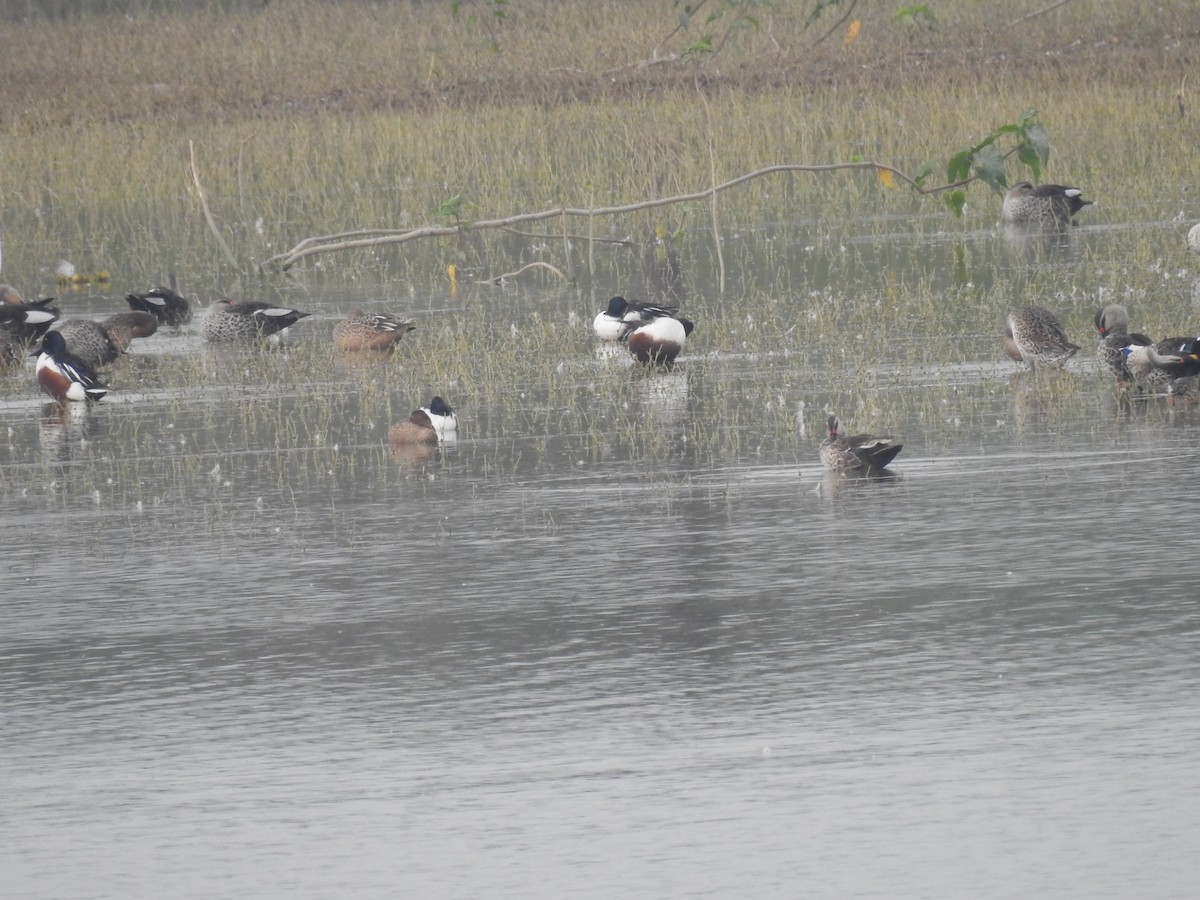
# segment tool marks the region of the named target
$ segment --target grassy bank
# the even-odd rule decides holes
[[[1013,25],[1040,4],[960,4],[938,11],[938,29],[904,26],[879,4],[863,4],[860,36],[847,45],[842,30],[815,44],[830,17],[805,30],[806,4],[762,9],[757,27],[736,28],[715,55],[684,52],[707,31],[719,36],[732,25],[727,19],[673,33],[676,9],[664,0],[627,4],[511,3],[498,19],[495,4],[273,3],[255,11],[99,17],[6,26],[0,68],[7,99],[0,121],[6,270],[42,268],[53,246],[85,268],[128,258],[131,278],[152,282],[167,268],[208,272],[213,281],[229,278],[229,266],[204,217],[190,164],[192,150],[218,228],[242,271],[310,235],[360,228],[439,224],[435,211],[451,196],[464,197],[463,218],[488,218],[554,207],[615,204],[692,191],[764,165],[874,159],[914,171],[929,161],[940,171],[949,155],[1030,107],[1037,107],[1054,143],[1048,178],[1101,186],[1120,207],[1150,202],[1164,187],[1186,205],[1194,126],[1187,93],[1177,96],[1200,46],[1200,14],[1187,2],[1160,4],[1150,14],[1115,0],[1073,3]],[[722,198],[725,222],[920,207],[906,190],[884,191],[870,176],[840,174],[766,179]],[[599,233],[620,236],[679,227],[704,228],[708,210],[693,207],[603,222]],[[965,225],[995,221],[995,198],[976,185]],[[492,250],[487,238],[461,244],[436,259],[471,264]],[[1178,160],[1179,178],[1163,169]],[[370,254],[348,258],[372,266]]]

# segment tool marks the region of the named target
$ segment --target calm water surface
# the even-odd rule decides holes
[[[161,360],[204,359],[195,334],[155,336],[123,378],[146,386],[65,422],[44,409],[23,372],[4,376],[0,458],[7,546],[0,568],[0,719],[4,724],[0,858],[5,897],[48,897],[1192,897],[1200,872],[1195,835],[1200,798],[1200,644],[1191,513],[1200,501],[1200,411],[1118,400],[1086,348],[1066,375],[1037,382],[1000,363],[986,322],[987,355],[961,364],[876,367],[870,406],[842,411],[861,428],[884,421],[906,440],[892,480],[832,483],[816,465],[824,403],[846,395],[847,368],[814,366],[812,358],[697,351],[668,375],[634,377],[623,361],[597,362],[586,334],[553,384],[528,383],[501,396],[460,386],[461,439],[427,459],[394,458],[384,445],[387,422],[426,398],[373,390],[359,369],[317,371],[307,388],[246,389],[243,369],[204,362],[210,383],[184,390],[153,380]],[[598,305],[529,291],[522,312],[585,324]],[[319,335],[342,300],[307,296]],[[756,407],[749,421],[728,422],[741,397]]]

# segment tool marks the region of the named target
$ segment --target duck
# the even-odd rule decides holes
[[[154,315],[160,324],[177,327],[191,320],[191,309],[188,300],[170,288],[160,286],[141,294],[128,294],[125,299],[131,310],[145,312]]]
[[[113,362],[127,352],[134,338],[143,338],[154,334],[158,328],[158,320],[154,314],[142,311],[130,311],[115,314],[101,321],[82,319],[70,319],[56,323],[52,328],[62,334],[69,352],[94,369],[101,368]]]
[[[630,301],[621,296],[614,296],[609,301],[607,307],[598,314],[593,321],[593,330],[598,339],[609,341],[619,341],[631,328],[649,321],[654,318],[664,316],[673,316],[679,311],[677,306],[659,306],[647,304],[637,301]]]
[[[1008,224],[1029,227],[1058,228],[1075,224],[1075,215],[1087,205],[1092,205],[1093,201],[1084,199],[1081,190],[1074,187],[1055,184],[1041,184],[1036,186],[1029,182],[1023,181],[1015,184],[1007,191],[1002,204],[1002,218]]]
[[[1081,348],[1069,340],[1061,322],[1055,314],[1044,308],[1036,306],[1021,306],[1010,311],[1007,318],[1004,340],[1005,350],[1011,358],[1018,362],[1023,362],[1030,370],[1053,369],[1061,368]]]
[[[827,437],[820,443],[820,457],[826,469],[834,472],[865,475],[878,474],[890,464],[904,446],[894,437],[863,434],[847,436],[838,416],[830,414],[827,420]]]
[[[7,305],[23,305],[25,302],[23,297],[17,289],[10,284],[6,283],[0,283],[0,304]]]
[[[35,372],[42,391],[61,404],[72,402],[98,402],[111,390],[100,381],[93,368],[68,350],[64,336],[58,331],[50,330],[44,335],[40,349],[34,352],[37,356]]]
[[[1129,318],[1125,307],[1119,304],[1109,304],[1097,310],[1094,316],[1094,323],[1100,337],[1097,349],[1097,355],[1101,363],[1112,371],[1121,382],[1131,382],[1133,378],[1126,363],[1126,355],[1121,352],[1125,347],[1132,345],[1148,346],[1152,343],[1151,339],[1142,333],[1129,333]]]
[[[370,351],[386,353],[394,350],[396,344],[409,332],[415,330],[416,326],[413,321],[386,314],[369,314],[360,309],[351,310],[347,317],[336,324],[333,331],[333,339],[336,349],[343,351]]]
[[[1121,349],[1130,375],[1137,387],[1151,393],[1185,393],[1181,380],[1200,375],[1200,337],[1190,338],[1173,337],[1148,345],[1131,344]]]
[[[47,330],[59,319],[59,309],[48,306],[54,298],[25,302],[10,285],[0,285],[0,365],[18,362],[25,357],[29,345],[42,339]]]
[[[422,407],[414,411],[407,420],[392,425],[389,429],[388,437],[390,445],[431,444],[456,438],[457,424],[456,413],[441,396],[434,396],[428,406]]]
[[[670,315],[660,314],[652,317],[643,323],[632,327],[626,332],[622,339],[637,361],[644,364],[670,368],[685,345],[687,338],[694,329],[694,323],[687,319]]]
[[[212,343],[243,342],[265,339],[277,342],[285,331],[310,313],[253,301],[236,301],[226,298],[215,300],[207,309],[203,317],[201,328],[204,339]]]

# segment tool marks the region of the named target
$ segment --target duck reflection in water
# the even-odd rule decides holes
[[[684,420],[689,411],[690,391],[688,373],[684,371],[659,371],[642,367],[634,367],[632,375],[632,383],[637,393],[645,418],[660,425],[677,425]]]
[[[46,462],[67,462],[72,458],[74,451],[84,447],[101,433],[97,417],[93,416],[89,405],[50,402],[43,405],[38,422],[39,445]]]

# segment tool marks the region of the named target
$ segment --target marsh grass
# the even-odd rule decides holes
[[[13,93],[5,127],[12,139],[0,177],[5,203],[7,268],[34,273],[61,252],[85,269],[118,259],[122,276],[141,284],[178,269],[216,285],[232,276],[203,220],[189,170],[190,141],[221,232],[244,271],[305,236],[354,228],[420,226],[452,194],[468,196],[479,218],[568,205],[605,205],[695,190],[710,183],[709,146],[719,179],[772,163],[880,159],[912,168],[935,162],[1036,104],[1054,147],[1049,176],[1121,187],[1132,199],[1153,198],[1153,176],[1135,161],[1190,142],[1172,101],[1186,59],[1169,38],[1195,17],[1186,3],[1168,4],[1141,18],[1120,3],[1072,3],[1028,29],[1002,28],[1017,9],[991,14],[978,7],[945,13],[942,31],[914,40],[882,17],[868,20],[858,44],[812,48],[795,15],[774,15],[769,28],[748,32],[710,63],[632,68],[649,50],[647,36],[669,31],[664,4],[589,5],[522,4],[493,29],[441,5],[278,3],[257,12],[187,14],[13,26],[0,74]],[[765,179],[720,199],[717,217],[723,227],[796,215],[840,218],[849,205],[868,213],[912,210],[913,198],[858,172]],[[328,263],[340,270],[389,268],[404,277],[426,273],[450,260],[486,268],[497,265],[504,243],[491,235],[427,248],[355,254]],[[681,222],[702,241],[710,210],[706,207],[592,223],[599,235],[619,237]],[[1080,150],[1124,131],[1119,153],[1102,156]],[[980,188],[970,195],[984,222],[994,220],[994,199]],[[1120,128],[1145,110],[1158,111],[1152,127]],[[187,47],[186,60],[161,48]],[[990,48],[981,66],[976,41]]]
[[[1195,59],[1196,10],[1184,2],[1160,4],[1151,15],[1116,0],[1070,3],[1026,28],[1001,27],[1037,5],[954,4],[938,32],[916,38],[869,11],[859,43],[812,46],[796,15],[781,11],[710,61],[635,67],[669,26],[666,3],[514,4],[505,23],[451,15],[448,5],[275,3],[257,12],[208,12],[11,26],[0,72],[13,100],[3,116],[4,280],[45,287],[46,269],[64,255],[83,270],[112,268],[115,295],[179,274],[199,302],[228,293],[285,301],[378,281],[423,317],[393,357],[349,362],[328,344],[329,319],[306,319],[284,353],[204,348],[115,367],[114,386],[147,392],[173,427],[157,434],[129,407],[98,409],[92,421],[122,460],[96,455],[97,439],[74,433],[39,467],[1,469],[5,499],[29,492],[69,509],[75,501],[45,488],[47,471],[116,509],[173,507],[200,498],[213,533],[243,533],[261,523],[260,496],[273,517],[350,484],[388,496],[435,487],[438,467],[512,480],[561,467],[564,457],[592,467],[623,460],[714,463],[757,453],[770,460],[811,452],[827,406],[878,432],[898,421],[926,422],[935,436],[954,418],[984,417],[1003,400],[1025,421],[1056,413],[1077,381],[1009,394],[1009,376],[962,385],[952,368],[999,359],[998,337],[1007,308],[1034,298],[1058,310],[1081,345],[1104,292],[1137,307],[1137,326],[1158,334],[1179,329],[1179,301],[1191,287],[1180,235],[1163,228],[1126,228],[1109,243],[1072,242],[1078,256],[1018,265],[977,235],[995,228],[999,199],[974,184],[964,218],[863,172],[768,176],[722,196],[707,202],[584,222],[545,222],[534,237],[492,232],[315,258],[288,277],[260,277],[255,266],[310,234],[446,223],[435,211],[456,194],[472,219],[552,208],[605,206],[688,192],[765,165],[875,159],[916,172],[1035,106],[1053,141],[1047,179],[1078,183],[1101,202],[1084,225],[1194,218],[1192,114],[1180,118],[1174,93]],[[587,323],[606,297],[629,285],[679,301],[700,324],[677,371],[658,377],[595,360]],[[441,393],[463,416],[464,446],[407,469],[386,455],[386,427]],[[500,288],[477,283],[537,258],[574,275],[569,287],[532,279]],[[199,177],[233,266],[205,223],[189,163],[194,148]],[[664,279],[658,234],[672,235],[681,276]],[[38,444],[36,424],[22,421],[12,446]],[[724,295],[714,292],[718,238],[728,278]],[[456,294],[447,291],[447,263],[464,272]],[[587,236],[631,240],[633,247],[588,244]]]

